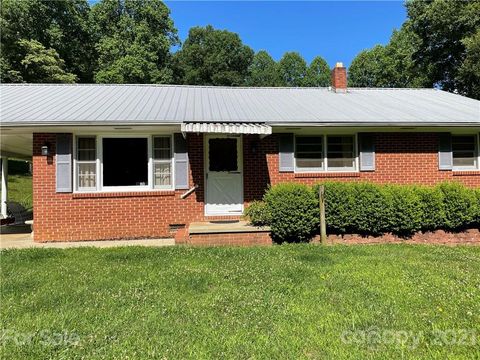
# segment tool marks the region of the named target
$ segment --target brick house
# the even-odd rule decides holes
[[[33,159],[34,241],[45,241],[170,237],[195,221],[238,219],[249,202],[261,198],[267,186],[282,182],[293,181],[311,184],[322,180],[357,181],[406,184],[434,184],[441,181],[454,180],[473,187],[480,187],[480,101],[433,89],[359,89],[346,87],[346,70],[340,63],[332,71],[332,86],[328,88],[234,88],[156,85],[1,85],[1,150],[3,160],[9,156]]]

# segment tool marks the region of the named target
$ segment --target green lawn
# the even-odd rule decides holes
[[[18,202],[27,208],[32,208],[32,177],[27,175],[8,175],[8,200]]]
[[[480,358],[480,247],[458,247],[395,245],[355,246],[283,245],[260,248],[197,248],[181,247],[163,248],[71,249],[67,250],[37,249],[4,251],[1,255],[2,275],[1,308],[2,350],[1,357],[7,359],[73,358],[195,358],[309,358],[318,359],[348,358],[352,359],[371,358]]]

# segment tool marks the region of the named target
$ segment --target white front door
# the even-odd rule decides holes
[[[205,181],[206,179],[205,212],[206,215],[241,215],[243,211],[243,175],[242,152],[242,140],[241,136],[227,135],[206,135],[205,140]]]

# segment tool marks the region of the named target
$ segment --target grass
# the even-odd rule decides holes
[[[3,332],[1,357],[12,359],[66,358],[225,358],[332,358],[348,359],[375,358],[480,358],[480,247],[454,247],[399,245],[351,246],[283,245],[263,248],[135,248],[98,249],[88,248],[61,250],[53,249],[8,250],[2,252],[1,328]]]
[[[32,176],[26,175],[8,175],[8,200],[18,202],[28,209],[32,207]]]

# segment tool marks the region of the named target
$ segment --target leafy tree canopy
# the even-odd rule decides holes
[[[92,79],[92,73],[93,43],[90,35],[88,23],[89,6],[86,0],[56,1],[28,0],[2,0],[1,5],[1,49],[3,58],[2,67],[5,71],[12,73],[23,72],[22,57],[25,52],[26,43],[21,41],[35,40],[47,49],[54,49],[58,57],[65,62],[65,71],[77,74],[80,81],[89,83]],[[45,82],[39,75],[31,74],[31,82]],[[36,43],[31,42],[28,48],[33,51],[38,48]]]
[[[430,85],[438,85],[448,91],[457,91],[468,96],[476,96],[475,87],[465,75],[473,69],[472,64],[478,56],[471,53],[476,50],[475,41],[475,35],[480,27],[480,1],[476,0],[469,1],[439,0],[431,1],[413,0],[406,3],[407,13],[412,30],[418,37],[419,41],[413,55],[413,60],[427,77]]]
[[[319,56],[316,56],[312,61],[306,71],[306,74],[304,82],[304,86],[315,87],[328,87],[331,83],[331,70],[326,60]]]
[[[244,84],[254,53],[251,48],[243,44],[238,34],[223,30],[214,29],[211,25],[204,27],[194,27],[190,29],[188,36],[181,49],[175,55],[177,78],[183,79],[183,84],[214,85],[237,86]]]
[[[262,87],[260,86],[271,87],[278,86],[280,81],[277,70],[277,65],[271,56],[265,50],[261,50],[254,55],[252,62],[248,70],[248,76],[246,81],[246,85],[249,86]]]
[[[22,81],[29,82],[58,83],[73,83],[77,80],[76,75],[69,73],[64,70],[64,61],[59,56],[57,52],[53,49],[47,49],[39,42],[35,40],[27,40],[23,39],[19,41],[19,45],[22,57],[21,63],[22,69],[16,74],[20,77]],[[8,76],[12,76],[11,72]]]
[[[167,67],[169,59],[171,46],[178,44],[177,32],[169,15],[169,10],[161,0],[104,0],[92,6],[91,21],[97,41],[95,46],[98,53],[98,62],[95,72],[95,81],[101,83],[158,83],[169,82],[173,79],[171,72]]]
[[[405,23],[400,30],[395,30],[392,35],[389,43],[385,46],[377,45],[371,49],[365,50],[359,53],[353,60],[349,69],[349,85],[359,87],[420,87],[426,85],[426,78],[421,71],[419,71],[412,58],[418,39],[416,35],[412,32],[408,23]]]
[[[279,62],[278,67],[279,74],[282,86],[289,86],[296,87],[303,86],[305,77],[306,76],[307,66],[305,61],[298,52],[286,52],[283,56]]]

